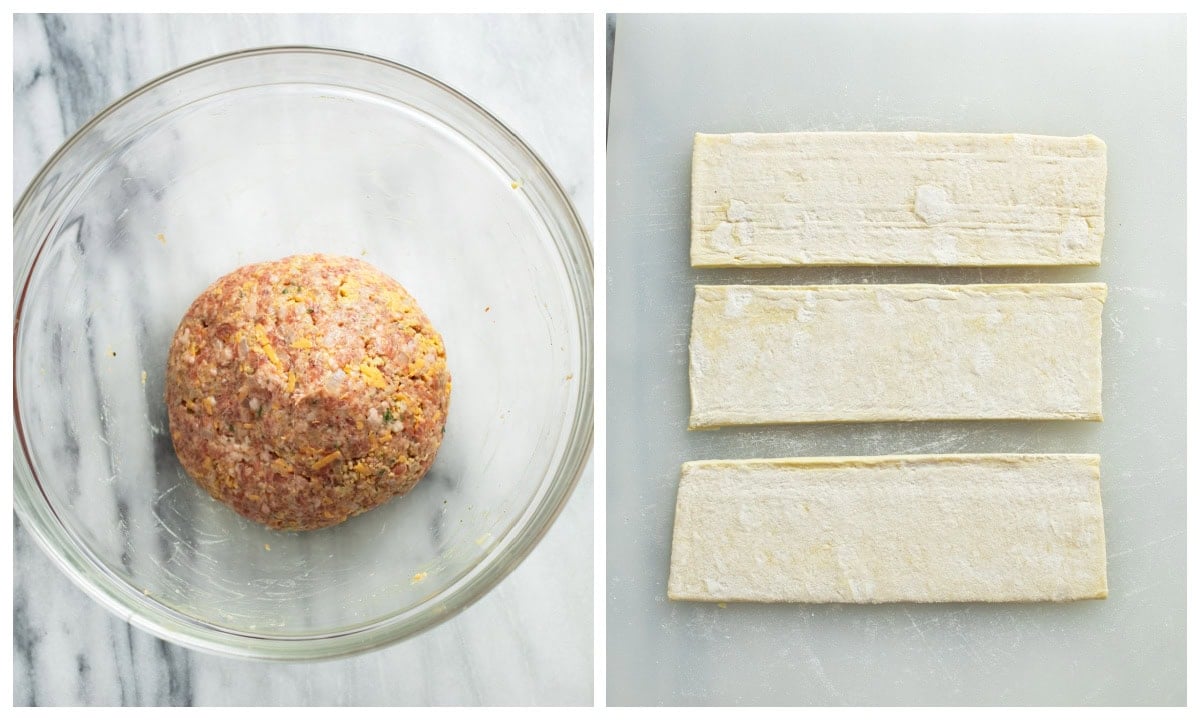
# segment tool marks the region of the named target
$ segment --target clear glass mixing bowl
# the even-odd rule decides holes
[[[146,85],[108,108],[72,137],[37,176],[15,208],[14,422],[15,507],[25,527],[74,582],[121,617],[165,639],[200,649],[260,658],[307,659],[345,655],[390,643],[443,621],[486,593],[525,557],[556,517],[584,469],[592,438],[592,259],[590,243],[565,193],[540,160],[520,139],[472,101],[429,77],[391,62],[346,52],[307,48],[273,48],[226,55],[192,65]],[[212,499],[186,476],[174,456],[162,398],[167,344],[190,301],[217,277],[244,264],[308,251],[361,257],[396,278],[412,293],[444,337],[454,388],[444,442],[432,470],[411,493],[332,529],[282,534],[250,523]]]

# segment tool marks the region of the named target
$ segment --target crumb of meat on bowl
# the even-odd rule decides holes
[[[335,525],[411,490],[432,464],[443,437],[451,386],[443,340],[407,290],[384,273],[359,259],[313,254],[244,266],[216,281],[195,300],[178,326],[168,353],[165,396],[172,440],[183,468],[208,493],[246,518],[280,530],[309,530]]]

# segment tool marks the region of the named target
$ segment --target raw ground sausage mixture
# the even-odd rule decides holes
[[[172,440],[183,467],[212,496],[250,519],[281,530],[309,530],[336,524],[410,490],[431,466],[444,434],[451,384],[442,338],[402,285],[362,260],[320,255],[300,255],[243,267],[218,280],[196,299],[179,324],[169,350],[165,391]]]

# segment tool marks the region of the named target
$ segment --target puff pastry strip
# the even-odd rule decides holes
[[[921,455],[872,457],[688,462],[683,465],[675,518],[668,595],[675,600],[841,603],[988,601],[1059,601],[1107,597],[1105,538],[1099,484],[1099,457],[1094,455]]]
[[[770,134],[695,135],[692,174],[692,265],[699,267],[821,265],[917,265],[952,266],[1099,265],[1104,229],[1106,147],[1096,136],[1058,137],[1013,134],[803,132]]]
[[[727,425],[819,422],[990,419],[1101,419],[1101,312],[1107,288],[1102,284],[962,285],[696,286],[690,344],[690,381],[692,405],[689,427],[697,428]]]

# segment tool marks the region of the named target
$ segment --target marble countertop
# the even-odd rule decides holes
[[[14,705],[462,705],[592,704],[593,668],[592,580],[593,484],[591,466],[555,525],[522,565],[482,600],[446,623],[398,645],[349,659],[307,664],[281,664],[234,660],[191,651],[156,639],[108,613],[67,580],[14,518]],[[264,45],[303,44],[345,48],[389,58],[433,75],[476,100],[521,136],[545,161],[564,185],[590,232],[592,215],[592,17],[586,16],[357,16],[17,15],[14,19],[14,201],[57,147],[96,112],[146,81],[187,63],[228,51]]]

